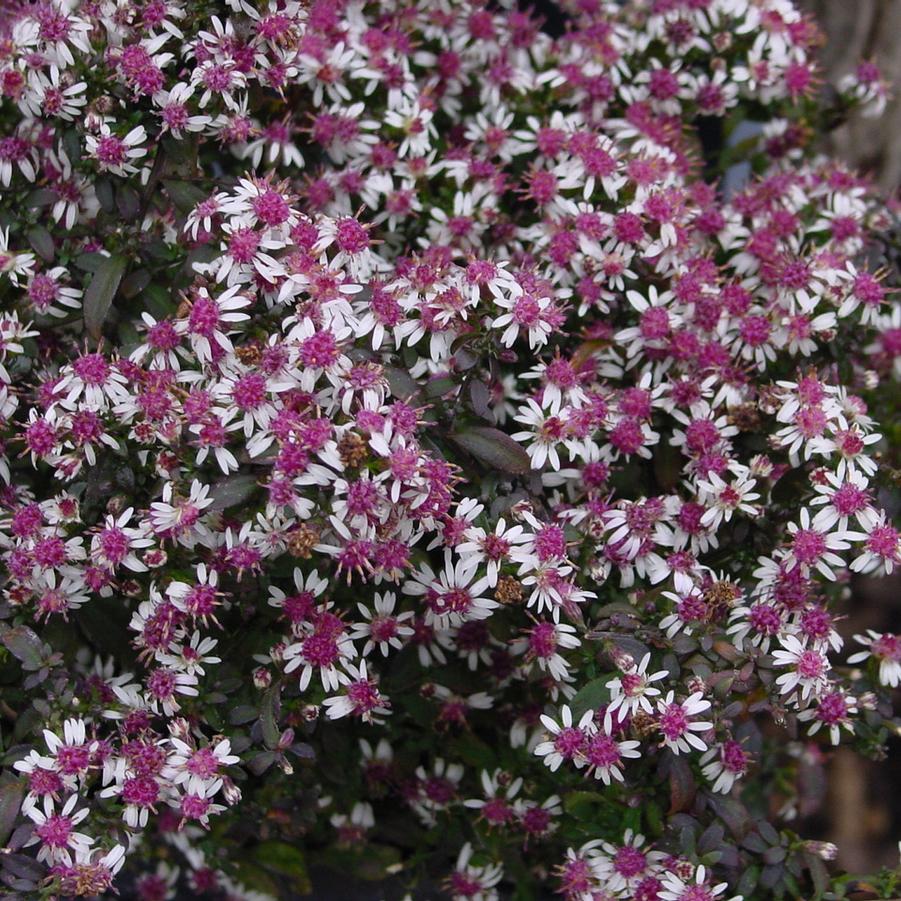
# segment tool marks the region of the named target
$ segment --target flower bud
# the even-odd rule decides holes
[[[815,841],[804,841],[804,848],[807,852],[815,855],[826,861],[831,861],[835,859],[837,855],[838,849],[835,844],[829,842]]]
[[[699,692],[703,694],[707,692],[707,686],[705,680],[699,676],[693,676],[687,680],[687,688],[690,694],[698,693]]]

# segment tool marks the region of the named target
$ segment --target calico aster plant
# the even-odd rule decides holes
[[[901,681],[901,636],[844,629],[860,576],[883,576],[901,563],[901,540],[887,510],[895,503],[901,308],[894,300],[898,239],[893,210],[857,175],[817,152],[817,138],[852,110],[878,116],[887,90],[871,61],[831,88],[818,77],[816,25],[784,0],[566,0],[552,25],[509,2],[42,0],[3,12],[0,46],[0,477],[2,751],[0,863],[5,891],[19,897],[91,896],[119,889],[146,901],[184,896],[258,899],[306,891],[310,863],[385,882],[385,897],[671,901],[894,896],[897,870],[854,878],[828,865],[836,849],[802,832],[821,799],[824,764],[838,744],[878,759],[897,730],[890,697]]]

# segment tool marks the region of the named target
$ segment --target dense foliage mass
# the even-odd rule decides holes
[[[561,11],[562,37],[508,2],[83,0],[43,0],[6,13],[0,45],[0,490],[2,747],[0,862],[5,889],[24,897],[97,894],[119,885],[145,901],[176,897],[253,898],[305,890],[309,862],[388,882],[387,896],[648,901],[845,897],[852,882],[826,865],[836,850],[793,831],[822,798],[822,763],[839,742],[878,758],[895,728],[889,693],[901,683],[901,638],[890,633],[841,634],[857,574],[889,574],[901,561],[899,534],[890,520],[895,379],[901,374],[901,307],[892,303],[893,215],[861,178],[814,152],[813,139],[854,107],[879,115],[886,91],[872,62],[827,91],[812,60],[819,33],[787,0],[570,0]],[[860,897],[892,897],[898,874],[887,870],[855,885]]]

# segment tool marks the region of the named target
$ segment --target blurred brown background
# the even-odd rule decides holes
[[[878,64],[885,78],[892,86],[892,96],[883,115],[877,119],[856,118],[832,133],[829,139],[829,149],[871,175],[886,193],[895,194],[901,182],[901,0],[797,0],[800,7],[814,14],[828,40],[820,53],[827,81],[834,84],[844,75],[853,72],[860,59],[872,60]]]
[[[826,81],[833,84],[853,70],[861,59],[875,61],[892,87],[890,99],[883,115],[877,119],[854,118],[827,137],[827,148],[873,178],[886,195],[897,195],[901,180],[901,0],[798,0],[798,5],[813,14],[827,39],[820,53]],[[818,818],[822,836],[839,845],[839,864],[850,872],[865,872],[898,865],[898,841],[901,836],[901,740],[890,741],[888,761],[866,761],[850,751],[839,750],[830,761],[827,798]],[[856,579],[843,635],[849,636],[869,628],[896,632],[901,630],[901,573],[881,580]]]

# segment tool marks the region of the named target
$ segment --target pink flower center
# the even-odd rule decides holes
[[[584,753],[586,759],[590,765],[603,770],[615,766],[621,762],[621,756],[617,742],[609,736],[599,732],[590,739]]]
[[[553,623],[547,622],[543,622],[531,630],[529,641],[529,647],[531,652],[537,657],[544,659],[550,658],[556,653],[557,645],[557,638],[556,629]]]
[[[334,665],[339,658],[340,654],[337,642],[330,634],[323,634],[316,632],[305,638],[302,644],[302,651],[304,659],[311,665],[327,668]]]
[[[125,162],[127,158],[127,146],[119,137],[112,136],[103,136],[98,139],[95,152],[98,160],[102,163],[111,166],[118,166]]]
[[[731,773],[741,775],[747,770],[747,755],[742,748],[740,744],[734,741],[726,741],[723,745],[720,756],[724,768]]]
[[[352,683],[347,689],[347,696],[353,706],[355,712],[360,715],[370,712],[381,705],[382,699],[375,682],[371,680],[359,680]]]
[[[66,847],[74,828],[70,817],[54,814],[47,818],[45,822],[35,827],[35,832],[45,845],[55,848],[61,848]]]
[[[803,678],[809,680],[821,679],[825,671],[825,662],[822,656],[819,652],[812,650],[805,650],[800,654],[796,665],[798,674]]]
[[[792,541],[792,548],[794,556],[801,564],[808,565],[815,563],[825,552],[827,548],[825,535],[813,529],[799,529],[795,534]]]
[[[63,775],[75,775],[86,771],[90,763],[90,751],[88,745],[65,745],[57,749],[56,756],[56,766]]]
[[[885,525],[874,528],[869,535],[867,542],[867,547],[869,551],[888,560],[894,560],[898,557],[899,547],[899,533],[891,526]]]
[[[126,805],[130,805],[138,807],[150,807],[155,803],[159,795],[159,787],[155,779],[148,776],[141,776],[125,780],[122,790],[122,799]]]
[[[879,658],[896,662],[901,662],[901,640],[898,636],[888,633],[884,633],[872,642],[871,649],[873,655]]]
[[[203,747],[196,750],[186,762],[185,767],[191,774],[207,780],[217,775],[219,768],[219,762],[212,750],[207,747]]]
[[[689,719],[682,705],[675,703],[671,703],[665,707],[659,718],[659,728],[667,740],[674,741],[683,735],[688,731]]]
[[[829,726],[837,725],[845,721],[848,715],[848,707],[844,697],[840,692],[833,692],[820,697],[816,715],[818,720]]]
[[[252,200],[251,205],[254,212],[258,219],[266,225],[272,227],[279,226],[290,218],[290,207],[282,195],[274,190],[266,190]]]
[[[573,759],[583,750],[586,740],[584,733],[578,728],[570,726],[562,729],[556,737],[554,741],[554,750],[565,760],[569,760]]]
[[[398,627],[396,619],[390,616],[375,617],[370,624],[370,633],[373,640],[380,643],[387,642],[396,636],[398,631]]]
[[[82,356],[73,363],[73,372],[87,385],[102,385],[110,375],[110,367],[102,355],[98,353],[93,353]]]
[[[613,864],[616,871],[626,878],[632,878],[642,873],[646,866],[646,859],[645,854],[638,849],[631,846],[627,845],[618,849],[614,857]]]

